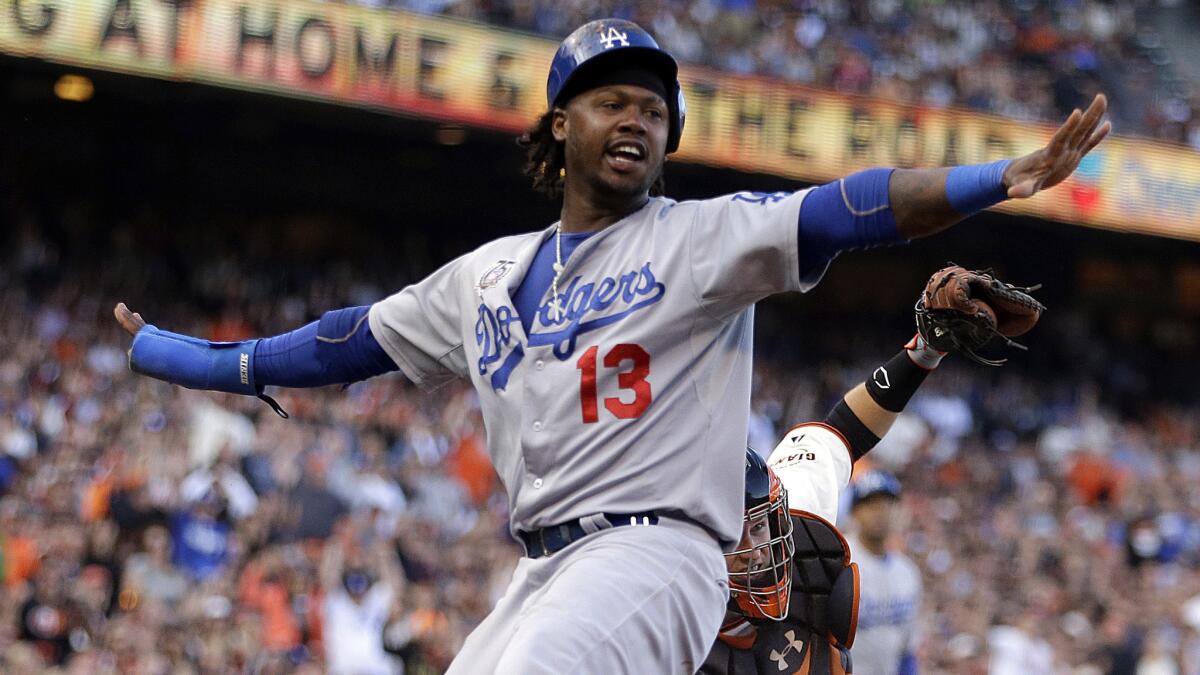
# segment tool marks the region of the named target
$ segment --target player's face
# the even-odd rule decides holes
[[[873,540],[882,541],[890,535],[892,528],[895,501],[892,497],[885,495],[875,495],[858,504],[854,507],[852,515],[856,522],[862,537]]]
[[[568,190],[574,180],[601,195],[631,198],[644,196],[662,171],[669,128],[667,104],[658,94],[634,85],[611,85],[596,88],[577,95],[567,105],[566,109],[555,114],[554,131],[556,139],[565,141]]]
[[[770,564],[770,553],[769,548],[765,546],[771,539],[770,530],[767,513],[744,523],[741,540],[737,546],[737,550],[749,550],[743,554],[726,556],[727,568],[729,572],[736,573],[744,572],[748,569],[752,571],[764,568]]]

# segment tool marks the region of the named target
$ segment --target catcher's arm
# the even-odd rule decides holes
[[[874,370],[871,377],[849,391],[820,424],[811,422],[794,426],[770,454],[768,463],[787,488],[789,507],[817,514],[836,523],[841,492],[847,485],[855,462],[869,452],[887,432],[898,414],[943,356],[914,340],[889,361]],[[832,441],[833,434],[812,429],[818,426],[830,426],[844,443]]]
[[[931,169],[898,169],[893,172],[889,183],[889,199],[899,235],[907,239],[924,237],[948,228],[973,213],[1010,198],[1026,198],[1060,183],[1072,173],[1085,155],[1103,140],[1112,128],[1110,123],[1101,121],[1107,109],[1107,99],[1099,93],[1084,112],[1076,109],[1057,131],[1047,145],[1023,157],[990,164]]]
[[[874,369],[866,381],[852,388],[825,418],[825,423],[837,429],[848,442],[852,460],[856,461],[869,452],[890,429],[895,420],[927,377],[939,364],[944,354],[929,346],[917,335],[898,353],[885,363]]]
[[[927,283],[916,308],[918,332],[899,354],[874,370],[869,378],[849,391],[827,416],[825,422],[839,431],[848,441],[852,458],[857,460],[870,451],[887,432],[930,372],[937,368],[946,353],[955,350],[980,363],[998,365],[1003,362],[985,359],[974,351],[997,335],[1012,344],[1011,338],[1029,331],[1039,319],[1044,307],[1026,292],[1034,289],[1020,289],[1005,283],[984,272],[974,272],[952,265],[936,272]]]

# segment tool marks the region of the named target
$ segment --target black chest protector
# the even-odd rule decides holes
[[[853,643],[856,629],[859,592],[858,566],[850,561],[849,546],[833,525],[817,515],[791,509],[795,547],[790,605],[787,617],[781,622],[758,622],[753,641],[718,638],[699,672],[708,675],[843,675],[853,672],[849,650]]]

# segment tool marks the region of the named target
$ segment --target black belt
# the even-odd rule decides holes
[[[578,519],[528,532],[520,530],[518,533],[530,558],[537,558],[557,552],[588,534]],[[659,518],[654,512],[641,512],[643,513],[622,514],[606,513],[602,514],[608,524],[598,524],[596,530],[607,529],[611,527],[628,526],[657,525]]]

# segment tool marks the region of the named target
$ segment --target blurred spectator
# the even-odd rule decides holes
[[[175,543],[172,560],[176,567],[183,571],[194,581],[204,581],[222,572],[230,554],[231,526],[220,517],[225,508],[215,491],[210,488],[196,500],[187,505],[186,509],[174,515],[171,520],[170,530]]]
[[[320,573],[325,592],[324,605],[324,639],[329,670],[335,675],[390,675],[403,672],[402,664],[384,649],[384,629],[392,613],[392,606],[403,590],[403,577],[393,552],[388,549],[385,540],[377,540],[368,545],[369,551],[353,541],[354,531],[347,527],[342,536],[332,539],[325,546]]]
[[[988,644],[991,654],[988,671],[990,675],[1023,675],[1029,673],[1055,673],[1056,665],[1053,651],[1050,646],[1040,635],[1035,618],[1030,615],[1025,615],[1020,618],[1015,626],[999,625],[991,629],[988,636]]]
[[[188,588],[188,579],[172,562],[171,534],[159,524],[147,528],[143,537],[144,551],[130,555],[126,563],[120,602],[124,608],[131,608],[143,603],[164,603],[172,606],[182,599]]]

